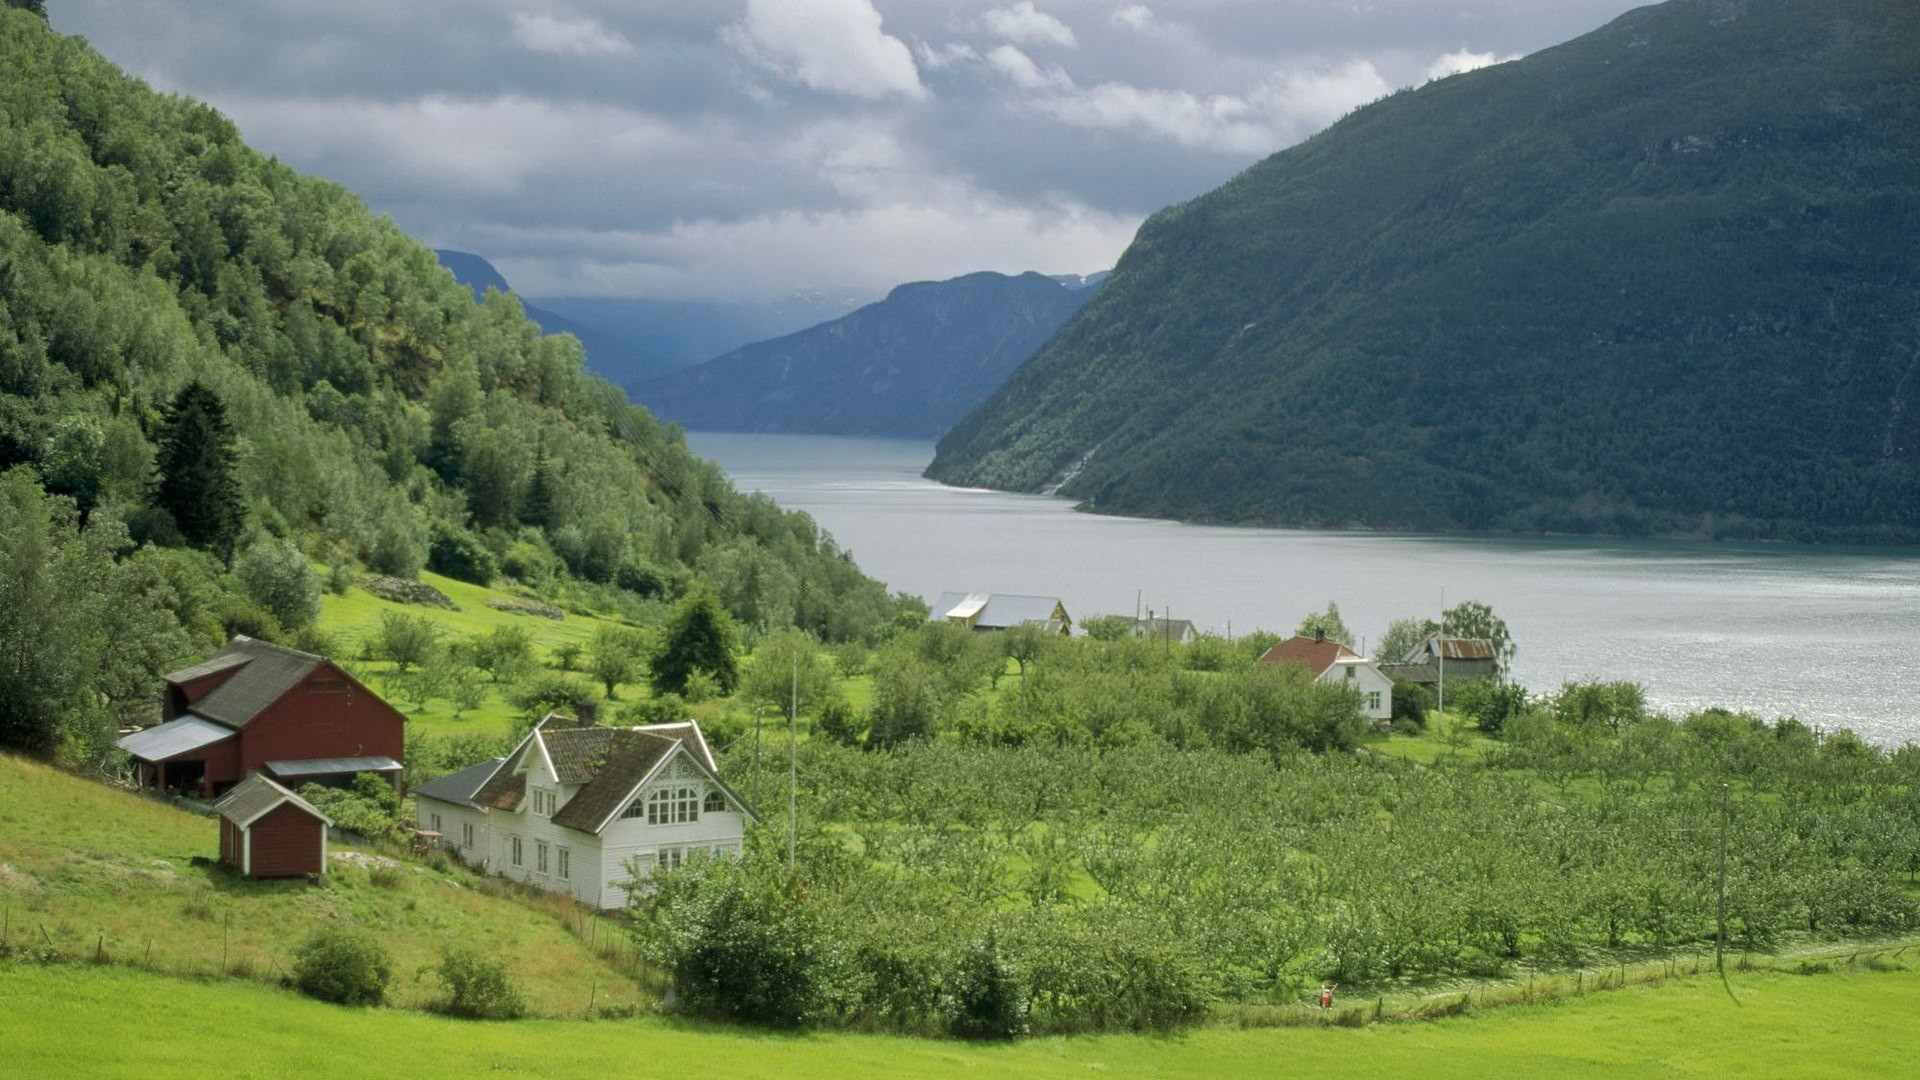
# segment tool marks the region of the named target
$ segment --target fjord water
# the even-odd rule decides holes
[[[893,588],[932,599],[945,590],[1058,594],[1074,616],[1134,612],[1138,589],[1146,606],[1217,632],[1292,628],[1303,614],[1335,600],[1352,632],[1375,640],[1392,618],[1434,613],[1446,599],[1486,601],[1505,619],[1519,647],[1512,674],[1536,692],[1575,678],[1637,679],[1658,707],[1676,711],[1717,704],[1772,716],[1792,715],[1823,728],[1846,726],[1879,743],[1920,742],[1920,558],[1913,552],[1647,541],[1470,538],[1196,526],[1077,513],[1068,500],[946,487],[921,478],[933,450],[927,442],[793,436],[690,433],[691,448],[724,467],[742,491],[763,491],[787,507],[808,511],[873,575]]]

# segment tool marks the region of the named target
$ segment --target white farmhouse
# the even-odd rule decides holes
[[[1306,667],[1317,682],[1335,682],[1359,692],[1362,713],[1371,720],[1387,720],[1391,718],[1393,681],[1380,670],[1373,660],[1360,656],[1342,643],[1328,639],[1322,633],[1311,637],[1300,635],[1273,645],[1260,659],[1262,664],[1293,664]]]
[[[549,715],[508,755],[423,784],[414,790],[419,827],[440,834],[442,843],[472,865],[564,894],[603,909],[624,908],[634,862],[647,869],[676,867],[694,853],[737,855],[751,810],[719,777],[712,754],[696,722],[626,728],[556,726],[565,719]]]

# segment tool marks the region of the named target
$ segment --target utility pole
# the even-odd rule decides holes
[[[1719,847],[1716,954],[1716,969],[1724,978],[1724,952],[1727,934],[1726,913],[1726,897],[1728,834],[1730,818],[1729,799],[1729,785],[1722,783],[1720,790],[1720,803],[1721,817]]]
[[[764,705],[755,705],[755,732],[753,762],[753,799],[756,806],[762,806],[761,757]]]
[[[1445,589],[1441,586],[1441,618],[1439,622],[1439,629],[1434,642],[1434,647],[1438,657],[1438,698],[1437,711],[1444,715],[1444,680],[1445,658]]]
[[[797,828],[797,681],[799,653],[794,653],[790,703],[790,737],[789,741],[790,759],[789,813],[789,874],[793,873],[796,860]]]

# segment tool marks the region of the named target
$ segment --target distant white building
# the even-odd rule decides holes
[[[931,608],[930,620],[956,623],[980,631],[1003,630],[1030,625],[1065,636],[1071,633],[1073,623],[1060,599],[1056,597],[1004,594],[947,592]]]
[[[441,843],[471,865],[574,897],[599,909],[624,909],[636,861],[644,874],[677,866],[696,853],[731,855],[739,853],[751,809],[720,778],[711,752],[696,722],[630,728],[556,727],[564,718],[549,716],[508,755],[420,785],[413,790],[419,827],[441,835]]]
[[[1150,616],[1146,618],[1132,620],[1132,636],[1156,642],[1169,642],[1175,644],[1191,644],[1199,638],[1200,634],[1194,623],[1189,620]]]

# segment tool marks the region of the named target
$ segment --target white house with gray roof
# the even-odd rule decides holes
[[[625,908],[636,864],[645,873],[678,866],[693,856],[738,854],[752,809],[719,778],[717,765],[696,721],[630,728],[558,726],[572,721],[550,715],[507,755],[421,785],[414,790],[419,827],[440,834],[442,844],[473,865],[608,909]]]

